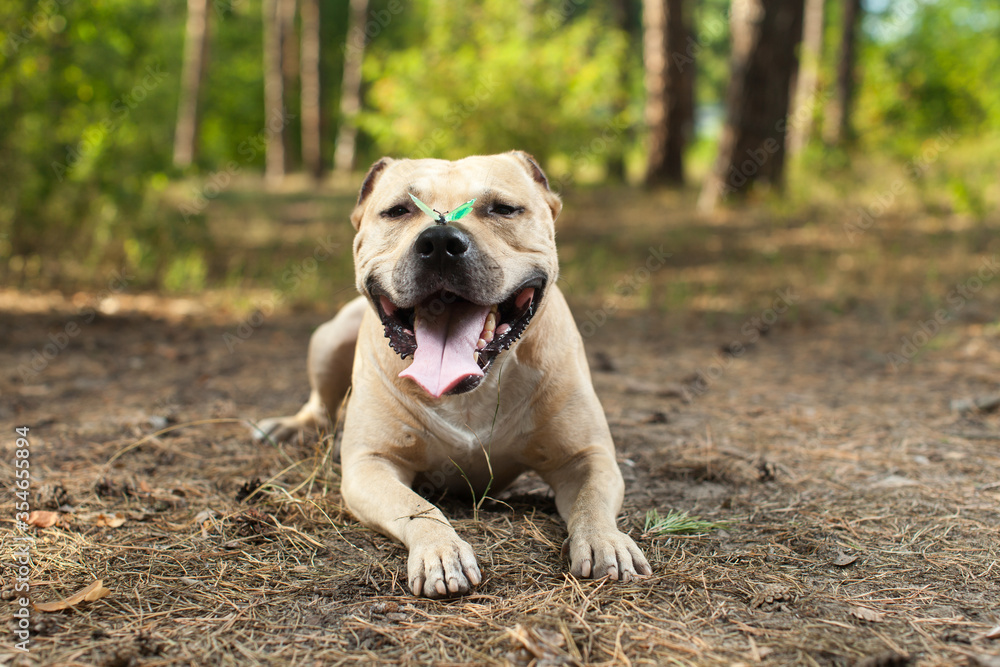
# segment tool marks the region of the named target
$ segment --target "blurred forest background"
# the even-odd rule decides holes
[[[350,285],[349,212],[361,173],[380,155],[448,158],[520,148],[535,154],[560,192],[609,218],[643,216],[647,239],[681,210],[689,227],[736,206],[763,206],[763,218],[796,216],[852,242],[888,210],[913,210],[985,233],[997,201],[1000,170],[1000,7],[986,0],[614,0],[606,3],[583,0],[196,0],[165,2],[154,0],[2,0],[0,8],[0,279],[7,287],[99,291],[119,274],[130,290],[154,289],[174,293],[272,288],[323,239],[338,246],[337,259],[306,275],[292,302],[324,298],[331,280]],[[570,242],[563,253],[567,276],[628,268],[598,249],[576,252]],[[641,260],[647,240],[635,242]]]

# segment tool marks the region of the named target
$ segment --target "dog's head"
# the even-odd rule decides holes
[[[553,223],[561,209],[561,199],[550,190],[544,173],[527,153],[514,151],[498,155],[469,157],[455,162],[434,159],[404,160],[384,158],[373,165],[365,179],[351,220],[357,231],[353,248],[358,289],[369,297],[384,326],[389,346],[404,359],[412,355],[413,363],[399,375],[413,379],[432,396],[467,392],[477,387],[498,356],[522,335],[542,304],[546,288],[557,279],[558,268]],[[474,200],[468,213],[456,220],[447,214]],[[421,210],[414,198],[435,210],[434,218]]]

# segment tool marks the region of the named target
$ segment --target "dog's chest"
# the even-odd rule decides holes
[[[535,425],[531,399],[540,376],[539,372],[516,362],[515,358],[508,358],[498,374],[495,369],[475,391],[451,397],[433,406],[427,406],[422,416],[425,425],[434,442],[428,442],[429,450],[441,456],[466,458],[470,452],[490,451],[492,456],[516,456],[516,452],[524,446]]]

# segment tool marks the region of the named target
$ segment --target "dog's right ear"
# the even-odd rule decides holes
[[[370,168],[362,184],[354,211],[352,212],[351,219],[352,224],[356,230],[358,229],[365,209],[366,202],[374,189],[375,185],[385,168],[394,161],[392,158],[384,157],[374,163]]]
[[[557,218],[562,209],[562,202],[559,196],[551,190],[549,182],[545,174],[533,156],[525,151],[517,150],[513,150],[508,153],[513,155],[521,164],[526,170],[532,179],[544,192],[545,197],[552,214],[553,220]]]

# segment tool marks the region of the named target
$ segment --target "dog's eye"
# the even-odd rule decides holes
[[[505,217],[509,217],[521,212],[525,209],[505,204],[496,203],[490,206],[489,213],[499,215]]]
[[[405,205],[396,205],[380,213],[382,217],[393,218],[398,218],[410,213],[410,211]]]

